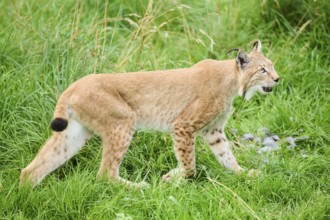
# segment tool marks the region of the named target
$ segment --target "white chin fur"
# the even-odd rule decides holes
[[[251,87],[245,92],[245,100],[250,100],[254,95],[257,91],[263,94],[265,94],[265,92],[263,90],[261,85],[255,85]]]

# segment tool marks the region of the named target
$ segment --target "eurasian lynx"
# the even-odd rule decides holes
[[[256,41],[253,46],[253,50],[248,54],[242,50],[236,49],[238,53],[236,59],[220,61],[212,60],[204,60],[189,68],[158,71],[117,74],[95,74],[89,75],[73,83],[59,98],[51,126],[54,132],[35,158],[21,173],[21,183],[28,182],[35,186],[48,174],[63,164],[79,151],[93,133],[102,137],[103,151],[101,164],[98,175],[129,184],[140,186],[119,177],[119,167],[123,157],[129,146],[133,135],[136,129],[148,128],[173,132],[175,154],[178,161],[178,167],[172,170],[162,177],[166,181],[175,176],[185,177],[195,173],[195,139],[198,134],[204,136],[216,158],[228,169],[238,172],[242,170],[232,153],[224,131],[225,123],[231,112],[232,103],[235,96],[243,96],[247,99],[251,98],[256,91],[263,93],[269,93],[278,82],[279,78],[271,61],[261,54],[261,41]]]

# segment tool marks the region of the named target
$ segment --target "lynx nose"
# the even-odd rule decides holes
[[[274,80],[277,84],[280,79],[281,78],[279,78],[278,78]]]

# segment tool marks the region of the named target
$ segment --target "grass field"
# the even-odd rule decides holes
[[[0,219],[220,219],[330,219],[330,64],[329,60],[330,46],[330,5],[327,0],[253,1],[188,1],[173,0],[169,1],[126,1],[122,0],[104,1],[43,0],[23,1],[1,0],[0,5],[0,207]],[[198,139],[196,148],[197,160],[197,176],[178,184],[165,184],[160,181],[160,177],[176,165],[170,134],[147,131],[138,131],[120,169],[122,177],[134,181],[147,180],[152,186],[148,189],[142,190],[126,188],[120,185],[95,180],[101,156],[100,139],[96,137],[89,141],[79,154],[50,175],[36,189],[18,188],[20,170],[28,164],[51,133],[49,125],[57,98],[66,87],[76,80],[90,73],[108,73],[188,67],[203,59],[234,59],[234,54],[226,55],[225,50],[235,47],[241,47],[250,50],[249,42],[258,38],[263,41],[263,53],[273,61],[282,81],[270,96],[257,95],[248,103],[237,97],[234,104],[235,110],[227,125],[226,132],[229,139],[236,142],[239,147],[233,146],[236,157],[241,165],[247,169],[258,169],[262,174],[258,177],[249,177],[245,174],[234,175],[220,166],[202,139]],[[241,137],[247,132],[261,137],[264,126],[281,138],[280,150],[259,154],[262,144],[243,141]],[[286,137],[309,137],[298,142],[296,147],[290,149]],[[238,133],[232,134],[231,129],[236,129]]]

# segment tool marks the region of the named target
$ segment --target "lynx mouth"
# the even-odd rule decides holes
[[[272,87],[262,87],[263,91],[266,92],[272,92]]]

